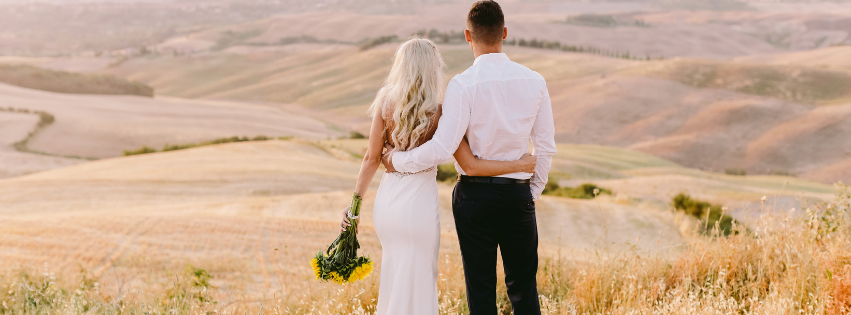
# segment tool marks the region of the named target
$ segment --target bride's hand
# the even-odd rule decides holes
[[[520,160],[519,160],[521,168],[521,172],[528,173],[534,173],[535,171],[536,166],[537,162],[537,156],[532,155],[528,153],[527,153],[522,156]]]
[[[388,153],[391,152],[394,147],[388,143],[385,143],[385,146],[383,152],[382,151],[381,161],[385,168],[386,172],[392,173],[396,171],[392,164],[391,158],[392,156],[393,155]]]
[[[348,218],[348,214],[351,208],[351,206],[347,206],[342,213],[342,220],[340,224],[340,227],[341,231],[345,231],[347,226],[351,226],[351,223]]]

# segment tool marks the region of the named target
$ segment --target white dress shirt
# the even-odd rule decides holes
[[[551,104],[545,81],[541,75],[511,60],[502,52],[478,56],[471,67],[451,80],[447,88],[441,116],[436,133],[430,141],[410,151],[393,153],[392,160],[394,168],[401,172],[415,172],[429,168],[451,158],[466,134],[473,153],[477,158],[489,160],[512,161],[520,159],[524,153],[528,153],[530,138],[537,158],[535,173],[513,173],[500,176],[517,179],[531,179],[532,197],[537,200],[544,188],[556,149],[554,138],[555,132]],[[456,170],[461,174],[466,174],[456,162]]]

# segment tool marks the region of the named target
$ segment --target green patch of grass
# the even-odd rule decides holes
[[[438,165],[437,170],[437,181],[450,183],[457,180],[458,174],[455,168],[454,164],[448,163],[444,164]]]
[[[612,194],[611,190],[597,186],[598,185],[587,183],[583,184],[577,187],[560,187],[556,180],[550,179],[546,185],[543,194],[547,195],[565,197],[577,199],[592,199],[603,194],[608,195]]]
[[[746,176],[746,172],[744,169],[734,168],[729,168],[724,170],[725,174],[729,175],[740,176]]]
[[[465,35],[463,31],[458,31],[452,30],[448,32],[443,32],[433,29],[427,31],[424,29],[412,34],[412,36],[427,38],[438,44],[462,44],[466,43],[466,39]]]
[[[144,146],[140,148],[135,150],[125,150],[123,153],[124,156],[137,155],[143,154],[154,153],[159,152],[155,149],[151,148],[147,146]]]
[[[165,314],[211,313],[218,305],[211,293],[216,288],[209,283],[213,277],[204,269],[189,265],[183,272],[175,274],[174,280],[162,291],[153,294],[142,303],[128,303],[123,296],[112,296],[103,290],[94,277],[83,268],[75,277],[64,278],[50,273],[40,273],[33,270],[21,270],[0,275],[0,284],[4,288],[0,298],[0,314]]]
[[[613,27],[618,25],[618,21],[611,15],[585,14],[580,15],[568,17],[565,22],[569,24],[573,24],[585,26],[600,27]]]
[[[681,193],[672,198],[672,203],[675,209],[696,218],[702,222],[701,232],[706,235],[711,234],[713,230],[717,228],[722,235],[727,236],[734,232],[734,224],[736,221],[730,216],[725,214],[726,209],[720,205],[710,203],[705,201],[694,199],[685,193]]]
[[[30,114],[35,114],[39,116],[39,120],[34,129],[30,131],[24,139],[16,142],[12,145],[14,149],[20,152],[30,153],[48,156],[55,156],[75,159],[96,160],[95,158],[52,154],[33,150],[28,147],[28,143],[39,133],[50,125],[55,122],[55,117],[51,114],[43,111],[15,108],[10,107],[6,108],[0,107],[0,111]]]
[[[247,40],[257,36],[263,33],[263,30],[255,29],[256,30],[241,31],[243,32],[229,30],[222,32],[220,37],[214,46],[209,49],[216,51],[222,50],[235,45],[241,44]]]
[[[351,44],[350,42],[346,42],[334,40],[327,40],[329,39],[321,40],[316,38],[312,36],[304,35],[297,37],[285,37],[279,39],[279,45],[287,45],[299,43],[311,43],[332,44]]]
[[[228,143],[238,142],[261,141],[271,140],[275,139],[262,135],[260,135],[253,138],[245,137],[239,137],[221,138],[209,141],[198,143],[181,144],[175,145],[166,144],[161,151],[145,146],[135,150],[125,150],[122,155],[126,156],[162,152],[181,150],[203,146]],[[289,139],[291,138],[281,137],[284,139]]]
[[[154,89],[144,84],[108,75],[84,74],[44,69],[28,65],[0,64],[0,82],[22,87],[60,93],[83,94],[104,94],[111,95],[115,94],[134,95],[150,97],[154,97]]]
[[[358,44],[358,48],[362,51],[367,50],[380,45],[393,42],[399,42],[399,37],[395,35],[389,35],[387,36],[382,36],[374,38],[369,38],[362,41]]]
[[[566,44],[560,42],[554,41],[539,40],[535,38],[530,39],[519,39],[505,40],[504,45],[527,47],[578,53],[592,54],[606,57],[633,60],[658,60],[665,59],[664,56],[653,56],[647,55],[641,56],[633,54],[628,51],[616,51],[597,47]]]

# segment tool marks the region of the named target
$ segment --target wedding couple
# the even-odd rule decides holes
[[[382,246],[382,255],[377,315],[438,314],[437,263],[440,233],[436,176],[436,165],[454,156],[460,176],[453,194],[452,206],[463,262],[470,314],[496,314],[497,248],[501,251],[508,295],[515,314],[540,314],[536,284],[538,238],[534,204],[546,184],[552,157],[556,152],[552,111],[545,81],[539,74],[510,60],[501,50],[507,33],[501,8],[495,1],[486,0],[475,3],[469,11],[465,35],[475,55],[475,61],[469,69],[453,78],[444,92],[444,63],[436,45],[428,39],[412,39],[401,45],[395,55],[391,71],[369,110],[372,120],[368,148],[357,180],[356,193],[362,197],[382,161],[386,167],[374,204],[374,226]],[[345,209],[341,227],[348,226],[348,209]],[[535,156],[528,155],[530,138],[534,149]]]

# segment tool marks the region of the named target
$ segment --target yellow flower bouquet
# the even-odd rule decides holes
[[[354,193],[349,213],[349,220],[351,225],[346,227],[332,243],[324,253],[320,251],[316,255],[311,261],[311,265],[317,280],[332,281],[338,284],[350,283],[357,280],[361,280],[368,276],[373,270],[373,262],[369,257],[363,256],[357,257],[357,251],[360,247],[357,237],[357,228],[362,199],[359,195]]]

